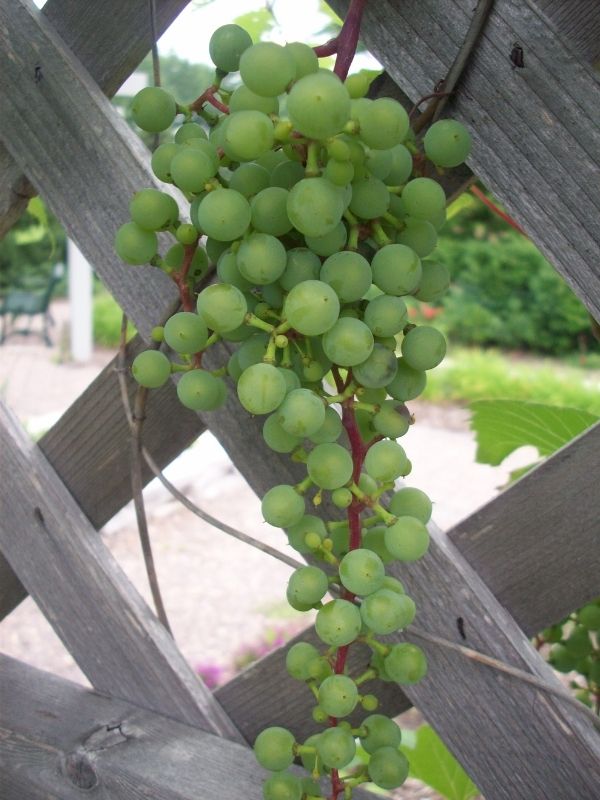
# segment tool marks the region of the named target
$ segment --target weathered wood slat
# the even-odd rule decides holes
[[[566,38],[592,65],[600,59],[600,10],[597,0],[534,0],[535,3],[555,25],[560,35]]]
[[[534,634],[553,621],[557,621],[574,610],[569,584],[576,583],[581,604],[600,595],[600,494],[597,489],[600,470],[600,424],[597,424],[492,501],[448,532],[448,536],[527,634]],[[573,550],[570,544],[575,537],[578,543]]]
[[[238,740],[240,736],[229,719],[185,661],[172,639],[156,619],[117,564],[37,446],[33,444],[7,409],[0,404],[0,472],[3,477],[0,517],[0,546],[6,558],[84,673],[98,690]]]
[[[600,193],[599,189],[600,117],[600,77],[585,63],[578,60],[530,0],[497,0],[454,102],[448,106],[447,113],[466,123],[473,136],[473,151],[468,164],[505,205],[596,317],[600,319]],[[428,93],[446,73],[464,38],[474,7],[470,0],[404,0],[400,3],[382,0],[367,4],[362,39],[402,89],[414,100]],[[514,41],[521,43],[525,53],[526,69],[514,69],[509,57]],[[331,4],[338,13],[345,13],[348,0],[332,0]]]
[[[119,0],[105,0],[101,3],[82,3],[77,0],[48,0],[42,10],[56,31],[82,63],[107,96],[111,98],[120,86],[150,49],[152,39],[150,27],[149,8],[147,0],[134,0],[124,3]],[[24,212],[28,199],[37,192],[12,157],[0,141],[0,239]],[[158,36],[165,30],[190,0],[157,0],[156,4]],[[40,63],[43,75],[44,64]]]

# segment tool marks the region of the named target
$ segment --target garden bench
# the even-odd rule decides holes
[[[53,346],[48,328],[55,323],[48,308],[54,289],[63,277],[65,269],[63,264],[56,264],[53,269],[46,283],[30,288],[21,288],[17,287],[9,289],[7,293],[0,297],[0,316],[1,320],[0,335],[0,345],[4,344],[9,336],[18,334],[25,335],[36,333],[42,336],[47,346]],[[42,331],[34,330],[31,326],[32,318],[42,316]],[[27,317],[26,327],[14,328],[15,319],[23,316]]]

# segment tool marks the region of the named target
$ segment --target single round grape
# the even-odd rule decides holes
[[[360,744],[367,753],[372,754],[382,747],[392,747],[396,750],[401,743],[401,730],[397,724],[391,719],[381,714],[372,714],[364,719],[360,727],[366,729],[366,734],[360,736]]]
[[[230,113],[247,110],[253,110],[260,111],[266,114],[279,114],[279,102],[277,97],[263,97],[253,92],[246,86],[242,84],[235,89],[229,100]]]
[[[338,186],[344,186],[350,183],[353,179],[355,175],[355,170],[353,164],[349,161],[337,161],[331,157],[326,165],[323,175],[329,181]]]
[[[329,645],[339,647],[350,643],[359,635],[362,624],[360,612],[357,606],[346,600],[336,599],[325,604],[317,613],[315,627],[317,634],[322,641]]]
[[[319,540],[323,540],[327,534],[327,530],[322,519],[313,515],[306,515],[295,525],[289,527],[287,532],[289,541],[292,547],[299,552],[304,553],[310,552],[311,548],[306,545],[305,539],[307,535],[316,535]]]
[[[286,264],[286,251],[284,246],[276,237],[263,233],[253,233],[242,241],[237,254],[237,265],[242,276],[255,285],[262,285],[273,283],[284,271]]]
[[[287,201],[287,210],[288,216],[296,229],[306,236],[317,237],[325,235],[334,229],[341,220],[344,209],[343,196],[339,189],[324,178],[318,177],[301,179],[291,187]]]
[[[287,206],[288,190],[277,186],[267,186],[257,193],[251,200],[251,218],[252,226],[255,230],[275,236],[281,236],[289,232],[293,227],[287,213]]]
[[[329,285],[317,280],[306,280],[295,285],[290,291],[284,303],[284,317],[296,331],[308,336],[316,336],[324,333],[333,326],[338,318],[340,309],[340,302],[335,292]]]
[[[439,300],[448,289],[450,284],[450,275],[446,266],[438,262],[424,259],[421,263],[422,269],[422,276],[417,290],[414,294],[415,298],[423,302],[433,302]]]
[[[374,339],[371,330],[360,320],[350,317],[341,317],[323,336],[322,342],[324,351],[328,358],[337,365],[347,367],[354,366],[366,360],[374,349]]]
[[[298,388],[289,392],[278,410],[278,420],[282,428],[292,435],[300,437],[310,436],[318,431],[325,421],[325,406],[322,399],[311,390],[304,388]]]
[[[273,487],[264,495],[261,507],[265,521],[276,527],[287,527],[297,524],[305,514],[305,498],[296,491],[292,485],[282,484]]]
[[[247,292],[253,287],[252,283],[242,276],[237,265],[237,258],[235,253],[228,249],[222,253],[218,260],[217,267],[217,274],[221,282],[233,285],[242,292]]]
[[[133,362],[131,367],[133,376],[137,383],[146,388],[158,388],[166,383],[171,373],[171,363],[165,354],[157,350],[147,350],[137,355]]]
[[[324,443],[316,446],[309,455],[307,461],[308,474],[317,486],[321,488],[331,490],[339,488],[347,483],[351,479],[353,467],[352,458],[348,450],[336,443]]]
[[[129,210],[132,220],[143,229],[153,231],[161,230],[168,227],[176,222],[179,216],[179,210],[176,202],[170,195],[155,189],[144,189],[135,193],[129,205]]]
[[[385,184],[377,178],[369,175],[361,180],[356,180],[352,185],[352,197],[349,208],[352,213],[364,219],[374,219],[382,216],[387,211],[390,204],[390,194]]]
[[[364,312],[364,321],[372,331],[375,337],[385,337],[394,336],[402,330],[407,321],[407,309],[403,300],[399,297],[386,294],[382,294],[368,302]]]
[[[186,407],[198,411],[212,411],[221,405],[225,397],[224,391],[225,387],[224,382],[207,371],[202,369],[194,369],[183,374],[177,385],[177,392],[180,402]]]
[[[353,498],[352,492],[348,489],[343,487],[333,491],[331,495],[331,499],[333,503],[336,507],[344,509],[349,507],[351,505]]]
[[[263,153],[270,150],[274,141],[274,132],[272,120],[261,111],[246,110],[230,114],[224,128],[223,149],[228,157],[236,161],[252,161]]]
[[[436,229],[430,221],[411,217],[406,217],[404,221],[405,228],[397,234],[397,242],[411,248],[421,259],[431,254],[436,247],[438,239]]]
[[[416,370],[423,371],[433,369],[443,360],[446,352],[446,342],[442,332],[430,326],[419,326],[412,329],[407,333],[402,341],[401,348],[402,355],[408,365]]]
[[[312,139],[326,139],[340,132],[350,117],[350,97],[346,87],[334,73],[319,71],[300,78],[293,86],[288,96],[287,109],[293,127],[305,136]]]
[[[406,594],[404,586],[401,581],[391,576],[387,576],[384,580],[384,584],[383,588],[388,589],[399,594]]]
[[[151,159],[151,167],[156,177],[163,182],[172,183],[170,168],[171,162],[175,154],[180,151],[180,147],[177,143],[169,142],[160,145],[153,151]]]
[[[319,704],[328,715],[339,718],[349,715],[354,709],[358,702],[358,690],[354,681],[347,676],[335,674],[329,677],[324,680],[319,688],[318,695],[318,700]]]
[[[385,658],[384,663],[387,674],[396,682],[402,684],[414,684],[421,680],[427,672],[427,661],[424,652],[418,646],[408,643],[402,643],[393,645],[390,652]]]
[[[409,768],[409,763],[405,755],[394,747],[389,746],[380,748],[371,755],[368,766],[368,772],[369,776],[374,783],[381,788],[389,790],[396,788],[402,785],[408,776]]]
[[[190,354],[198,352],[205,348],[208,337],[208,331],[205,322],[199,315],[192,312],[178,312],[167,321],[164,327],[164,340],[175,352]]]
[[[302,611],[306,611],[321,601],[324,596],[327,592],[329,587],[327,575],[323,570],[315,566],[301,567],[294,571],[290,577],[287,589],[287,599],[292,608]]]
[[[422,491],[416,488],[410,487],[403,487],[392,496],[389,503],[389,512],[398,517],[407,516],[416,518],[425,524],[430,520],[432,512],[432,503],[428,496]]]
[[[197,221],[199,229],[208,236],[219,241],[230,242],[242,236],[250,224],[251,216],[250,205],[244,196],[232,189],[218,189],[207,194],[202,200],[198,207],[197,216]]]
[[[374,479],[381,482],[389,482],[394,480],[403,474],[405,470],[407,458],[404,450],[400,445],[395,442],[383,440],[376,443],[370,447],[365,458],[364,465],[366,472]]]
[[[371,175],[385,182],[391,170],[392,164],[392,149],[387,150],[369,150],[366,160],[366,166]]]
[[[407,214],[412,217],[428,220],[435,217],[445,206],[446,202],[445,192],[439,183],[429,178],[420,177],[412,180],[407,183],[402,192],[401,197]]]
[[[378,250],[372,260],[373,281],[387,295],[399,296],[412,293],[418,287],[422,274],[422,269],[420,259],[414,250],[402,244],[389,244]]]
[[[170,173],[173,181],[182,191],[197,193],[204,191],[205,185],[215,175],[216,170],[208,155],[200,150],[190,147],[185,147],[175,154],[170,163]]]
[[[292,391],[296,390],[300,388],[300,379],[296,373],[292,369],[286,368],[278,367],[278,369],[283,376],[286,382],[286,397]]]
[[[289,190],[304,178],[305,172],[303,165],[297,161],[293,161],[286,158],[286,159],[275,166],[271,174],[271,186],[282,188]]]
[[[193,122],[187,122],[180,126],[175,134],[174,141],[179,144],[183,144],[189,140],[198,138],[200,139],[207,140],[207,135],[203,127],[197,123]]]
[[[329,256],[324,262],[320,272],[320,280],[332,286],[342,303],[350,303],[358,300],[365,294],[372,282],[372,275],[371,268],[367,260],[357,252],[347,251],[342,251]]]
[[[353,370],[353,376],[356,381],[363,386],[371,388],[378,388],[386,386],[392,381],[395,376],[397,369],[397,360],[394,353],[387,348],[380,344],[376,343],[371,353],[366,360],[355,366]]]
[[[237,191],[245,197],[250,198],[269,187],[270,177],[268,171],[263,167],[254,162],[241,164],[233,173],[229,182],[229,188]]]
[[[322,236],[305,236],[306,243],[310,250],[318,255],[326,257],[330,256],[338,251],[343,249],[347,241],[348,232],[342,220],[333,230]]]
[[[158,246],[157,236],[153,231],[145,230],[134,222],[129,222],[124,224],[117,230],[114,242],[115,250],[120,259],[129,265],[140,265],[148,263],[156,254]]]
[[[384,587],[364,598],[361,607],[361,616],[365,624],[377,635],[385,635],[406,627],[413,621],[416,613],[416,607],[411,598],[404,594],[399,594]]]
[[[320,657],[319,652],[315,646],[306,642],[298,642],[291,646],[286,655],[286,668],[291,677],[303,681],[309,680],[311,676],[309,669],[311,663]]]
[[[192,245],[198,240],[198,233],[194,225],[187,223],[181,223],[176,230],[176,237],[179,242],[184,245]]]
[[[236,72],[239,68],[239,63],[242,53],[252,45],[252,40],[248,32],[238,25],[234,24],[226,24],[216,29],[211,36],[209,43],[209,55],[215,66],[224,72]]]
[[[600,631],[600,604],[596,603],[590,603],[580,609],[577,613],[577,619],[579,624],[585,628],[592,631]]]
[[[341,561],[339,567],[340,578],[344,587],[354,594],[364,597],[375,592],[381,587],[385,574],[385,569],[382,561],[376,553],[364,548],[358,548],[348,552]]]
[[[402,144],[398,144],[390,150],[392,157],[392,162],[390,171],[387,177],[387,184],[396,186],[404,184],[410,178],[413,168],[413,159],[412,155],[406,146]]]
[[[220,165],[220,160],[216,144],[212,141],[196,137],[185,141],[179,152],[191,149],[195,151],[202,152],[210,161],[214,170],[213,174],[215,175]]]
[[[336,442],[340,436],[343,429],[341,417],[331,406],[327,406],[325,410],[325,417],[323,423],[320,428],[307,437],[314,443],[319,444]]]
[[[131,108],[134,121],[142,130],[154,133],[163,131],[170,127],[174,120],[177,112],[177,104],[171,94],[159,87],[145,87],[134,96]]]
[[[296,69],[296,80],[312,73],[316,73],[319,69],[319,63],[318,58],[313,48],[306,44],[301,42],[288,42],[284,47],[290,54],[294,61]]]
[[[418,560],[427,552],[429,545],[429,535],[425,524],[419,519],[409,516],[400,516],[397,521],[387,528],[385,536],[385,544],[394,557],[405,562],[410,562]]]
[[[285,380],[274,365],[263,363],[251,365],[242,374],[237,385],[238,398],[243,407],[252,414],[267,414],[273,411],[280,405],[286,394],[286,385]]]
[[[406,401],[416,398],[425,388],[427,377],[425,371],[413,369],[404,358],[399,358],[397,362],[397,370],[395,378],[386,387],[388,393],[394,398],[401,401]]]
[[[295,61],[289,50],[272,42],[259,42],[246,49],[241,56],[239,64],[240,73],[243,83],[259,96],[274,97],[282,94],[296,75]]]
[[[443,119],[432,124],[425,135],[423,143],[426,156],[437,166],[448,168],[456,167],[465,161],[470,151],[471,139],[469,132],[460,122],[449,119]]]
[[[352,99],[355,99],[363,97],[367,94],[370,84],[369,77],[365,71],[362,71],[348,76],[345,80],[345,84]]]
[[[362,546],[372,551],[378,555],[384,564],[387,564],[394,560],[394,556],[389,551],[385,545],[385,526],[375,526],[375,527],[363,530],[362,539]]]
[[[409,420],[406,414],[401,413],[403,407],[393,400],[386,400],[381,406],[380,411],[374,415],[372,423],[375,430],[382,435],[392,439],[396,439],[406,434],[410,425]]]
[[[197,303],[197,311],[210,329],[219,333],[225,333],[233,330],[243,323],[247,310],[247,302],[241,291],[233,285],[222,283],[209,286],[202,290],[198,296]]]
[[[341,769],[350,763],[355,756],[356,752],[356,745],[355,740],[351,733],[341,727],[337,726],[326,729],[319,737],[317,745],[317,751],[324,765],[329,768],[336,769]]]
[[[407,113],[401,104],[395,100],[383,97],[370,102],[359,107],[356,117],[359,124],[359,135],[363,142],[374,149],[389,149],[399,144],[404,140],[409,128],[409,121]]]

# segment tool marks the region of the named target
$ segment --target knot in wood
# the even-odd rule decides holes
[[[93,789],[98,783],[98,777],[92,763],[87,755],[83,752],[75,752],[67,755],[64,764],[64,774],[74,785],[81,789]]]

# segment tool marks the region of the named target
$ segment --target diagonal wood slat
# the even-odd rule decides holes
[[[126,4],[119,0],[105,0],[101,3],[83,3],[78,0],[48,0],[42,10],[58,34],[80,60],[107,96],[112,97],[121,85],[150,49],[152,39],[150,27],[148,0],[130,0]],[[25,210],[29,198],[37,192],[4,146],[0,141],[0,238],[7,232]],[[164,32],[190,0],[156,0],[157,24],[158,35]],[[43,75],[44,65],[40,63]]]
[[[130,583],[46,460],[5,407],[0,404],[0,471],[3,476],[0,521],[0,546],[5,556],[84,673],[97,690],[240,741],[236,728],[186,662],[175,644]]]
[[[566,38],[585,58],[592,65],[600,59],[600,15],[598,11],[598,4],[596,0],[534,0],[535,3],[554,24],[561,36]]]

